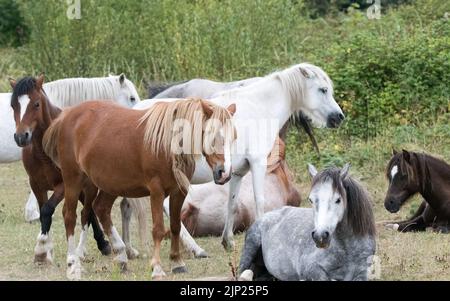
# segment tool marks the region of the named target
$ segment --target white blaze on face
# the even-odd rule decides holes
[[[337,225],[342,219],[344,215],[345,210],[343,201],[336,203],[337,200],[341,197],[338,192],[334,191],[331,180],[326,182],[317,184],[313,189],[310,195],[310,197],[313,202],[315,229],[315,231],[321,232],[326,231],[333,233]]]
[[[28,95],[23,95],[18,98],[18,99],[20,106],[20,121],[21,121],[26,111],[26,107],[27,108],[30,101],[30,99]]]
[[[398,172],[398,167],[396,164],[391,170],[390,174],[391,176],[391,181],[393,180],[395,176]]]
[[[224,130],[222,129],[221,128],[220,133],[224,139],[223,138],[224,144],[224,168],[225,172],[224,177],[228,177],[231,173],[231,145],[232,147],[231,135],[224,135]],[[231,132],[234,129],[231,129],[230,134]]]

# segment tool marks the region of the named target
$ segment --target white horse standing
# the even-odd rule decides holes
[[[82,78],[64,79],[48,83],[44,85],[44,89],[49,98],[53,100],[55,105],[61,108],[72,106],[91,99],[99,99],[112,100],[126,107],[131,107],[140,101],[135,85],[126,78],[124,74],[117,76],[112,76],[101,78]],[[22,149],[18,147],[14,140],[15,126],[13,115],[13,111],[10,105],[11,97],[11,93],[0,93],[0,163],[9,163],[20,160],[22,155]],[[39,218],[39,209],[36,198],[31,192],[25,208],[25,217],[26,221],[30,222]]]
[[[307,63],[303,63],[269,75],[245,87],[219,93],[209,101],[224,107],[236,102],[237,110],[233,118],[237,131],[237,138],[234,152],[224,156],[232,156],[232,165],[233,171],[228,199],[226,222],[222,237],[222,243],[226,249],[234,248],[233,234],[234,212],[242,179],[248,171],[252,172],[254,194],[256,205],[257,217],[262,216],[264,209],[264,182],[267,165],[267,158],[282,127],[291,116],[301,113],[310,119],[314,126],[335,128],[339,126],[345,117],[341,109],[334,99],[332,82],[328,76],[321,68]],[[195,173],[191,181],[192,184],[200,184],[212,182],[211,171],[203,157],[196,165]],[[155,100],[148,100],[139,104],[134,108],[148,108],[155,104]],[[172,101],[175,99],[162,99],[159,101]]]

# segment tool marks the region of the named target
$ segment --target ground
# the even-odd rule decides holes
[[[54,266],[39,266],[33,263],[33,251],[39,228],[38,223],[29,224],[24,221],[23,210],[29,191],[26,174],[23,169],[21,162],[0,165],[0,280],[65,280],[65,262],[66,246],[62,216],[61,205],[55,213],[52,229],[54,244]],[[430,233],[398,233],[378,225],[377,254],[381,267],[380,280],[450,280],[450,235]],[[237,252],[227,253],[220,244],[220,238],[214,237],[199,239],[198,243],[209,253],[210,259],[195,259],[188,254],[183,254],[190,273],[179,275],[168,274],[168,280],[198,279],[212,277],[232,277],[230,264],[237,264],[243,241],[243,235],[236,236]],[[93,237],[89,241],[87,261],[83,263],[84,271],[82,280],[150,280],[151,271],[148,256],[129,262],[129,272],[122,274],[109,257],[104,257],[97,251]],[[383,177],[379,176],[369,181],[374,188],[369,188],[375,199],[374,206],[377,221],[403,218],[409,214],[411,206],[416,207],[419,200],[415,199],[398,214],[391,215],[385,211],[382,205]],[[169,272],[168,258],[170,242],[166,240],[163,245],[162,256],[164,269]],[[114,220],[119,230],[121,223],[119,217],[119,201],[114,208]],[[145,251],[139,245],[136,228],[133,223],[133,240],[141,252]],[[308,183],[298,186],[303,196],[308,193]]]

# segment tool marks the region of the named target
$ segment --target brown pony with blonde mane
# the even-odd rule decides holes
[[[196,158],[203,154],[213,172],[215,183],[222,184],[227,182],[231,174],[231,165],[227,160],[227,154],[231,153],[231,146],[235,137],[231,118],[236,109],[234,104],[225,109],[204,100],[189,99],[157,104],[147,111],[132,110],[120,107],[114,104],[96,101],[88,102],[64,111],[59,118],[54,121],[44,137],[43,143],[45,152],[61,167],[65,188],[64,217],[68,242],[67,275],[69,279],[79,279],[81,275],[81,263],[75,251],[74,234],[76,215],[76,197],[85,185],[91,184],[99,188],[99,193],[93,201],[93,208],[100,221],[105,233],[109,236],[113,251],[118,254],[115,259],[122,269],[126,269],[127,259],[125,245],[112,223],[111,216],[111,209],[117,196],[136,198],[151,196],[154,251],[151,264],[153,269],[152,278],[159,279],[165,276],[160,260],[160,246],[164,235],[163,200],[170,195],[171,260],[173,273],[187,272],[179,251],[180,212],[195,165]],[[185,131],[190,129],[191,136],[186,137]],[[183,130],[183,136],[179,136],[179,129]],[[82,229],[82,238],[87,229]]]

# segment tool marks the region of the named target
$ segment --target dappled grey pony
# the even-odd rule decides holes
[[[374,219],[368,194],[362,186],[348,175],[349,166],[348,164],[341,170],[334,168],[329,168],[319,173],[314,166],[309,165],[309,172],[313,178],[311,191],[309,198],[313,208],[304,208],[286,207],[267,213],[253,224],[247,232],[240,263],[241,280],[251,280],[251,278],[262,280],[273,278],[286,281],[293,280],[367,280],[369,271],[376,248]]]

